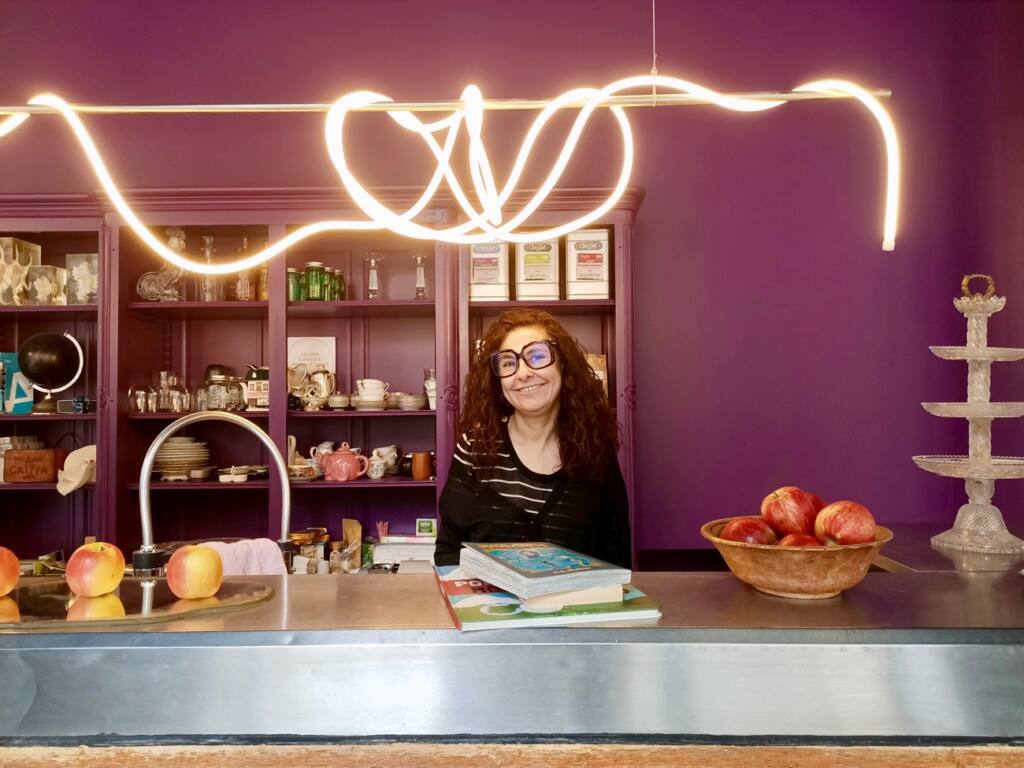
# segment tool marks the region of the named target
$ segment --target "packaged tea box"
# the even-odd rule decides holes
[[[510,297],[510,288],[508,270],[508,242],[502,242],[486,243],[472,245],[470,251],[470,301],[508,301]]]
[[[67,283],[66,288],[67,304],[72,305],[97,303],[99,294],[98,254],[66,254]]]
[[[567,237],[566,274],[566,283],[567,299],[610,299],[609,231],[601,229],[573,231]]]
[[[559,240],[554,240],[516,244],[516,300],[559,300]]]

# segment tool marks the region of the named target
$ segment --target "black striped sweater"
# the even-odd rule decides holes
[[[626,567],[631,567],[631,552],[628,498],[618,462],[612,459],[600,483],[571,477],[562,470],[548,476],[534,472],[525,466],[516,454],[506,431],[503,448],[499,451],[496,466],[483,466],[474,450],[472,437],[463,434],[456,446],[448,477],[439,502],[440,529],[435,552],[435,564],[440,565],[458,565],[460,547],[464,541],[487,542],[547,541]]]

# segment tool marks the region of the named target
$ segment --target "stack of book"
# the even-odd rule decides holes
[[[443,566],[436,569],[440,587],[456,625],[461,631],[503,627],[562,626],[570,624],[616,621],[637,621],[657,619],[661,615],[658,604],[630,584],[631,571],[550,543],[530,542],[526,543],[466,543],[460,552],[460,566]]]
[[[373,545],[373,565],[400,563],[404,561],[422,561],[433,562],[434,552],[436,544],[436,537],[432,536],[412,535],[384,535],[381,540]]]

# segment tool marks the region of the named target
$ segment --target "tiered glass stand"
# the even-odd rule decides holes
[[[959,508],[953,528],[932,538],[932,546],[939,550],[1007,555],[1024,553],[1024,541],[1009,532],[999,509],[991,503],[995,480],[1024,478],[1024,458],[992,456],[991,421],[996,418],[1016,418],[1024,416],[1024,402],[990,403],[991,368],[993,362],[1012,362],[1024,359],[1024,349],[987,347],[988,317],[1004,308],[1007,299],[995,296],[995,282],[987,275],[967,275],[962,282],[962,296],[954,299],[954,307],[967,318],[967,345],[959,347],[930,347],[931,351],[942,359],[968,361],[968,390],[967,403],[923,403],[923,407],[931,414],[942,417],[965,418],[969,421],[969,456],[926,455],[912,457],[920,468],[938,475],[965,479],[968,502]],[[985,294],[971,293],[968,284],[976,278],[988,281]]]

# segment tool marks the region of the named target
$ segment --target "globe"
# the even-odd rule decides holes
[[[79,354],[75,344],[69,336],[55,333],[41,333],[30,337],[20,345],[18,352],[18,365],[25,376],[40,388],[47,390],[53,390],[73,382],[79,367]]]

